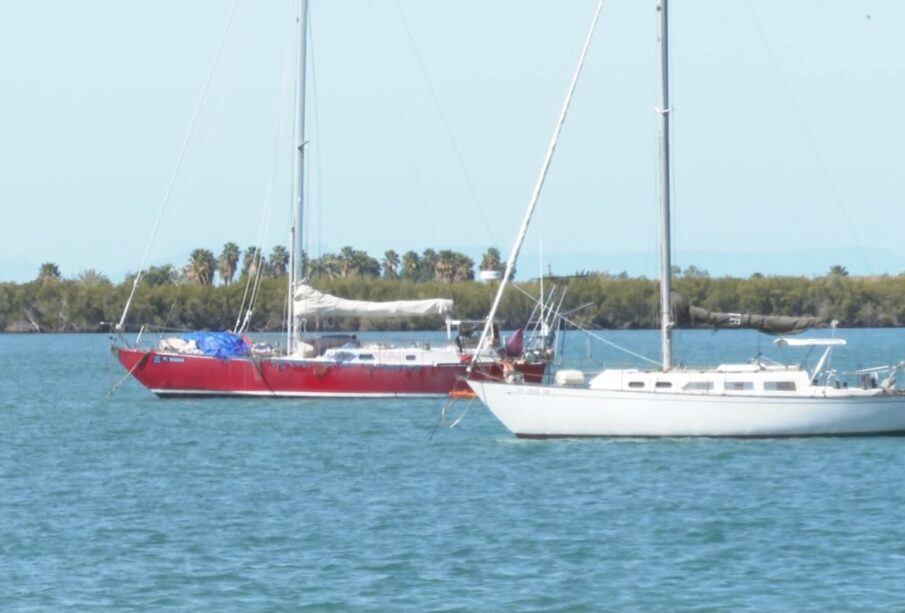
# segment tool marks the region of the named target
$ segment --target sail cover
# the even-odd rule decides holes
[[[696,326],[720,328],[746,328],[755,329],[768,334],[796,334],[815,327],[823,327],[828,325],[828,321],[822,318],[807,316],[796,317],[792,316],[773,316],[743,313],[728,313],[714,312],[698,307],[689,304],[683,296],[673,292],[671,296],[671,304],[673,320],[680,326],[692,327]]]
[[[296,289],[294,296],[295,317],[349,317],[372,318],[402,318],[416,316],[446,315],[451,312],[453,304],[452,299],[435,299],[377,302],[345,299],[320,292],[306,283],[302,283]]]

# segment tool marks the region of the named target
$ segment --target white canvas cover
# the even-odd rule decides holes
[[[782,337],[774,340],[774,344],[780,347],[790,346],[791,347],[818,346],[830,346],[847,345],[846,341],[844,339],[836,338],[820,338],[794,339]]]
[[[415,316],[445,315],[451,312],[453,304],[452,299],[435,299],[375,302],[344,299],[320,292],[303,282],[296,288],[294,296],[295,317],[350,317],[373,318],[401,318]]]

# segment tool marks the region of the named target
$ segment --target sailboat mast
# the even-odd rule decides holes
[[[544,183],[563,126],[585,61],[587,57],[593,37],[603,6],[604,0],[600,0],[595,11],[590,28],[584,43],[575,72],[571,81],[551,139],[527,209],[513,247],[511,251],[499,286],[496,293],[484,326],[477,348],[476,356],[485,348],[491,333],[493,322],[505,290],[511,278],[513,269],[526,235]],[[466,372],[471,375],[476,359],[470,362]]]
[[[293,352],[298,336],[298,323],[295,316],[294,301],[294,290],[305,277],[303,252],[304,246],[303,217],[304,213],[305,145],[307,41],[308,0],[299,0],[298,34],[298,87],[296,95],[296,110],[294,142],[295,164],[293,193],[294,211],[293,225],[290,233],[291,247],[291,272],[288,296],[289,336],[288,352]]]
[[[668,21],[667,8],[668,0],[661,0],[660,12],[660,53],[661,73],[660,106],[658,110],[660,115],[660,255],[661,294],[660,299],[662,359],[662,365],[664,372],[672,367],[672,327],[670,301],[671,286],[670,201],[669,113],[668,42]]]

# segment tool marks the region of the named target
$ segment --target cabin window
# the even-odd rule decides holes
[[[713,389],[714,385],[712,381],[693,381],[686,384],[683,388],[683,390],[690,391],[709,391]]]
[[[405,360],[408,361],[414,361],[417,359],[415,355],[409,354],[408,353],[405,357]]]
[[[796,391],[796,386],[795,382],[791,381],[768,381],[764,383],[764,391]]]
[[[730,391],[746,391],[753,390],[753,382],[747,381],[742,382],[738,381],[732,382],[725,382],[725,390]]]
[[[629,388],[643,388],[645,384],[641,381],[632,381],[628,383]]]
[[[360,354],[358,355],[358,359],[363,361],[368,360],[374,360],[374,356],[373,354],[363,353],[365,354]]]
[[[654,384],[656,388],[670,388],[672,387],[672,383],[668,381],[658,381]]]

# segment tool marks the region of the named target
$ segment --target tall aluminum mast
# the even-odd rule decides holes
[[[293,224],[290,233],[291,270],[288,297],[289,337],[287,350],[290,354],[294,349],[298,336],[298,326],[295,315],[294,304],[295,289],[304,277],[305,273],[303,262],[304,235],[303,226],[304,205],[305,151],[306,85],[308,0],[300,0],[298,22],[299,31],[297,104],[295,124],[294,147],[296,159],[294,176],[293,197],[295,207]]]
[[[481,351],[485,349],[492,328],[493,322],[505,290],[511,278],[513,269],[526,235],[544,183],[563,126],[585,61],[587,57],[593,37],[603,6],[604,0],[599,0],[592,22],[580,54],[579,60],[571,81],[538,177],[527,209],[513,247],[508,258],[502,279],[494,298],[478,344],[475,358],[468,364],[467,373],[471,373]]]
[[[670,214],[669,113],[668,44],[668,22],[667,8],[668,0],[661,0],[660,11],[660,57],[661,67],[660,116],[660,257],[661,294],[660,298],[662,355],[662,367],[665,372],[672,367],[672,350],[671,337],[672,327],[670,302],[671,278]]]

